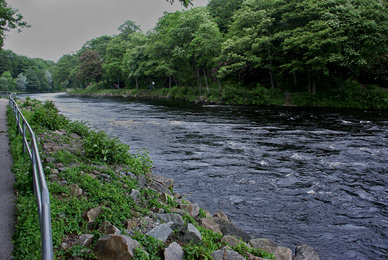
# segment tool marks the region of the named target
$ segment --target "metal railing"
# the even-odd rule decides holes
[[[16,94],[10,91],[0,91],[0,97],[8,97],[12,95],[14,95]]]
[[[32,163],[33,175],[32,177],[33,181],[33,188],[37,203],[38,212],[41,235],[41,260],[54,260],[53,251],[52,233],[51,224],[50,199],[44,172],[39,153],[37,142],[33,131],[21,112],[14,99],[14,94],[9,95],[9,105],[14,113],[19,134],[23,135],[23,152],[27,151]]]

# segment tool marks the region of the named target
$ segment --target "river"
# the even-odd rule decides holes
[[[39,100],[53,100],[61,113],[73,120],[85,121],[93,127],[103,130],[130,146],[132,151],[147,148],[153,161],[153,173],[176,179],[175,190],[213,213],[218,210],[224,211],[234,222],[257,238],[262,237],[271,238],[281,245],[293,249],[300,244],[307,244],[313,247],[322,259],[388,259],[388,111],[374,111],[255,107],[192,104],[162,100],[151,100],[128,98],[92,98],[67,96],[63,94],[29,95]]]

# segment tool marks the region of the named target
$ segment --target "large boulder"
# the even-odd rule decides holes
[[[172,189],[174,185],[174,179],[161,176],[157,175],[153,175],[151,174],[150,176],[153,182],[156,182],[162,185],[168,189]]]
[[[171,228],[172,222],[168,223],[162,224],[154,228],[145,234],[147,235],[155,238],[165,243],[170,236],[172,235],[173,231]]]
[[[319,256],[318,255],[314,250],[313,248],[307,245],[300,245],[302,246],[297,246],[295,252],[295,260],[320,260]]]
[[[178,243],[174,242],[170,244],[169,247],[165,249],[164,254],[164,259],[167,260],[183,260],[184,254],[184,252],[182,248]]]
[[[235,236],[239,238],[240,238],[246,242],[247,242],[253,238],[249,234],[238,227],[232,223],[222,218],[217,218],[217,216],[214,220],[220,227],[221,231],[224,235],[228,235]]]
[[[190,223],[189,224],[182,228],[179,233],[179,238],[181,242],[185,243],[189,243],[191,242],[195,244],[197,243],[201,243],[202,241],[202,236],[196,227]]]
[[[212,220],[213,219],[208,218],[204,218],[202,219],[201,220],[201,226],[207,229],[211,230],[216,233],[218,233],[222,235],[222,233],[219,225]]]
[[[116,259],[125,260],[129,260],[133,259],[134,255],[133,249],[142,247],[137,241],[129,237],[121,235],[109,235],[99,238],[95,246],[94,251],[96,255],[98,260],[118,260]]]
[[[162,214],[157,213],[152,216],[164,223],[174,222],[172,223],[182,226],[184,225],[184,222],[181,216],[182,215],[172,213]]]

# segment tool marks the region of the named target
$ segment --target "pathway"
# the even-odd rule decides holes
[[[11,172],[11,168],[13,164],[12,157],[10,153],[9,140],[7,134],[8,127],[7,124],[6,110],[9,100],[0,98],[0,259],[5,260],[13,259],[11,255],[13,249],[12,240],[12,236],[14,232],[15,206],[14,181],[14,176]]]

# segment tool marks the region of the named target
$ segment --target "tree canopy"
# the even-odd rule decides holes
[[[12,29],[21,28],[30,26],[24,21],[23,22],[23,17],[19,12],[18,10],[11,7],[7,4],[5,0],[0,0],[0,50],[1,50],[4,44],[4,39],[6,36],[8,31]]]

